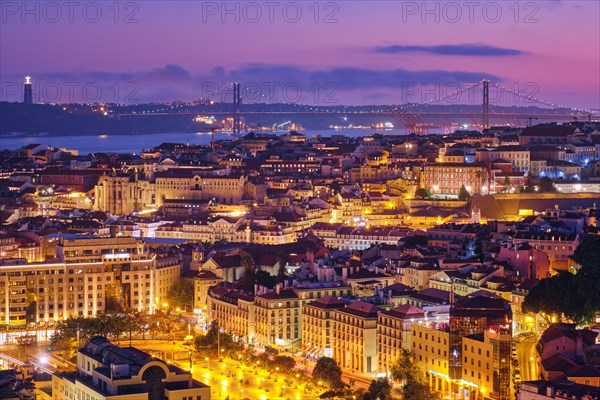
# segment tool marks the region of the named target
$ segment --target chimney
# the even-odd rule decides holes
[[[279,295],[281,291],[281,285],[282,284],[278,283],[276,285],[276,294]]]

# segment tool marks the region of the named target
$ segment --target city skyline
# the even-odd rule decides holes
[[[0,398],[62,399],[235,400],[561,400],[600,400],[600,4],[599,0],[479,1],[392,0],[86,1],[1,0],[0,5],[0,366]]]

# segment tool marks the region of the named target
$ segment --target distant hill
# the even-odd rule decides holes
[[[0,102],[0,136],[27,135],[36,135],[42,133],[48,133],[52,135],[118,134],[173,132],[193,132],[197,130],[197,124],[193,122],[189,115],[185,116],[178,115],[131,118],[122,118],[110,116],[105,116],[98,112],[74,112],[70,113],[63,110],[62,106],[40,104],[28,105],[17,103]]]
[[[146,134],[172,132],[195,132],[201,129],[200,125],[193,120],[195,115],[215,115],[220,119],[231,116],[233,106],[229,103],[161,104],[131,104],[127,105],[107,104],[108,115],[104,115],[99,105],[91,104],[86,105],[78,104],[59,105],[41,104],[28,105],[20,103],[0,102],[0,137],[20,135],[32,136],[42,134],[56,135],[133,134]],[[347,106],[336,105],[322,106],[302,106],[291,104],[242,104],[241,108],[242,112],[251,112],[243,116],[251,128],[268,127],[290,121],[306,129],[315,130],[327,129],[332,125],[341,125],[368,126],[389,122],[402,129],[404,121],[403,113],[390,112],[392,107],[383,105]],[[481,113],[481,105],[447,105],[441,106],[419,105],[409,107],[411,114],[429,110],[434,106],[439,111],[464,113],[474,115]],[[451,121],[443,117],[427,117],[427,121],[418,122],[447,125],[451,122],[461,124],[473,124],[472,117],[454,117]],[[525,110],[545,114],[548,110],[531,107],[494,108],[506,112],[517,112]],[[386,111],[386,115],[363,114],[362,113]],[[506,119],[495,120],[491,114],[492,123],[506,123]],[[553,121],[549,113],[547,121],[537,120],[538,123]],[[162,115],[148,115],[157,111]],[[314,113],[315,109],[326,112]],[[188,114],[177,114],[184,111]]]

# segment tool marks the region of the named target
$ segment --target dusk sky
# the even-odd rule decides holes
[[[382,1],[295,2],[246,2],[154,1],[120,2],[118,11],[111,2],[81,2],[72,10],[47,6],[45,2],[3,2],[0,46],[1,101],[20,101],[23,78],[28,73],[37,86],[36,94],[41,101],[94,100],[98,87],[102,92],[101,101],[153,101],[194,100],[231,81],[252,82],[263,94],[307,104],[323,104],[326,97],[344,104],[387,104],[404,102],[406,86],[436,83],[462,85],[488,79],[552,102],[589,109],[600,109],[600,1],[480,2],[430,2],[422,2]],[[300,96],[282,90],[295,88],[297,83],[304,90]],[[449,89],[430,86],[430,90],[445,94]],[[426,95],[417,92],[409,100],[421,100]]]

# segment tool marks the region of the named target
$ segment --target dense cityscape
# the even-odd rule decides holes
[[[136,154],[89,153],[39,144],[2,152],[2,224],[0,273],[2,330],[3,362],[31,368],[39,398],[78,398],[80,392],[96,399],[154,390],[183,394],[183,398],[309,399],[314,397],[387,399],[398,389],[406,399],[429,398],[496,399],[579,398],[598,395],[600,382],[598,328],[600,324],[598,206],[600,190],[600,125],[592,122],[536,125],[523,128],[493,127],[479,131],[457,131],[449,135],[395,135],[372,133],[357,138],[308,136],[293,130],[285,134],[251,132],[203,146],[166,142]]]
[[[572,0],[495,2],[414,1],[160,1],[66,2],[0,1],[0,400],[600,400],[600,18],[600,2]]]

